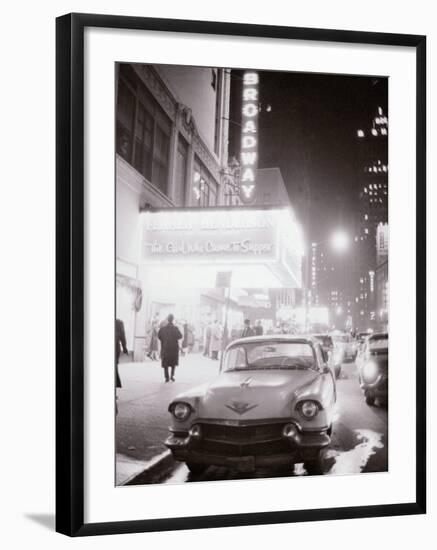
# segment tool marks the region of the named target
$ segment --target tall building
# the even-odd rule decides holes
[[[256,318],[273,322],[268,289],[284,288],[292,290],[301,287],[302,239],[300,226],[289,203],[280,171],[276,169],[259,172],[260,202],[244,206],[238,193],[244,179],[238,172],[242,165],[228,160],[229,92],[230,71],[225,69],[134,64],[119,64],[117,77],[116,149],[116,316],[124,322],[128,349],[134,351],[134,360],[144,360],[152,318],[162,320],[171,312],[180,324],[186,322],[194,327],[196,343],[200,348],[208,324],[218,321],[231,330],[243,323],[244,315],[251,311]]]
[[[165,308],[166,297],[155,295],[152,301],[146,292],[139,253],[140,227],[140,210],[150,207],[214,206],[223,204],[231,181],[225,177],[228,170],[228,139],[230,75],[227,69],[122,63],[117,65],[116,152],[116,275],[117,292],[116,315],[124,320],[128,347],[140,357],[145,331],[145,321],[158,308]]]
[[[358,196],[356,218],[355,247],[356,260],[354,277],[355,281],[354,312],[354,324],[361,330],[375,327],[377,323],[376,298],[376,285],[375,281],[377,261],[377,252],[376,245],[378,224],[388,222],[388,119],[382,108],[378,107],[375,114],[370,123],[357,130],[356,136],[358,144],[357,189]]]
[[[336,255],[331,250],[331,244],[325,241],[321,243],[312,242],[309,257],[309,272],[308,276],[309,304],[312,307],[320,307],[328,309],[331,328],[332,327],[343,329],[351,328],[349,319],[351,318],[353,309],[351,296],[347,286],[344,282],[346,277],[343,272],[345,269],[345,257]]]
[[[375,275],[376,293],[376,326],[377,330],[388,331],[388,325],[389,291],[388,266],[388,224],[379,223],[377,230],[377,240],[376,244],[377,254],[377,259]]]

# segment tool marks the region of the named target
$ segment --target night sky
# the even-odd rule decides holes
[[[379,105],[388,113],[388,82],[387,78],[260,71],[259,97],[261,106],[259,117],[259,168],[279,167],[286,185],[292,203],[308,237],[312,240],[320,241],[331,231],[340,226],[353,232],[354,216],[354,204],[358,199],[357,169],[359,171],[356,131],[360,128],[369,128]],[[242,72],[233,70],[231,74],[230,154],[239,158],[241,130],[241,96]],[[267,111],[269,105],[272,111]]]

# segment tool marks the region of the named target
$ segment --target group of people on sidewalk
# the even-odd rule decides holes
[[[160,321],[158,312],[152,320],[149,332],[150,336],[147,355],[151,360],[157,360],[160,356],[165,382],[175,381],[175,370],[179,363],[179,352],[186,353],[185,349],[191,351],[194,345],[194,330],[185,321],[181,331],[175,323],[173,314],[169,314],[165,321]],[[203,355],[215,360],[219,360],[219,354],[228,342],[229,338],[219,321],[215,321],[206,327],[205,334]],[[116,388],[121,387],[121,382],[118,370],[118,363],[121,352],[128,353],[123,322],[116,318]],[[236,337],[247,337],[263,334],[263,328],[260,321],[252,328],[250,320],[246,319],[244,323],[244,330]]]
[[[159,312],[157,312],[150,323],[149,328],[146,329],[146,347],[145,345],[146,356],[153,360],[158,360],[161,355],[160,348],[161,350],[161,345],[159,337],[159,330],[168,324],[168,317],[161,321]],[[184,321],[178,326],[175,322],[173,317],[173,323],[182,333],[182,341],[180,345],[181,354],[184,355],[192,351],[195,343],[194,330],[193,326],[186,321]]]

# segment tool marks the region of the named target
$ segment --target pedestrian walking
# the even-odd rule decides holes
[[[124,324],[122,320],[116,318],[115,327],[115,355],[116,359],[115,364],[115,384],[117,389],[122,387],[121,379],[119,375],[118,365],[121,352],[128,354],[128,349],[127,349],[125,333]],[[118,414],[118,410],[117,403],[115,403],[116,414]],[[116,398],[117,401],[117,395]]]
[[[214,360],[218,360],[218,354],[220,350],[221,352],[222,347],[222,343],[223,333],[222,328],[220,324],[216,319],[211,330],[211,340],[210,344],[211,358]]]
[[[212,329],[210,321],[208,324],[205,329],[204,340],[204,348],[203,355],[209,357],[210,353],[211,335],[211,331]]]
[[[242,332],[242,337],[247,337],[254,336],[255,334],[255,332],[250,323],[250,319],[245,319],[244,324],[244,328]]]
[[[159,329],[158,334],[158,338],[161,343],[161,365],[164,370],[165,382],[175,381],[174,375],[176,366],[178,366],[179,356],[179,340],[182,339],[182,335],[178,327],[174,325],[174,318],[173,314],[169,314],[167,318],[167,324]]]
[[[184,321],[183,328],[183,333],[182,348],[183,354],[189,353],[192,351],[194,344],[194,332],[193,328],[189,323],[185,322]]]
[[[258,320],[254,328],[255,335],[259,336],[263,335],[264,330],[262,325],[261,320]]]
[[[156,313],[154,318],[151,323],[151,327],[149,331],[150,338],[147,356],[153,360],[157,360],[158,358],[159,344],[158,333],[160,325],[159,322],[159,313]]]

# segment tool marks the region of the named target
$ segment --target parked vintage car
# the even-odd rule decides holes
[[[316,339],[284,335],[271,335],[238,339],[229,345],[224,354],[218,376],[209,383],[178,395],[168,406],[171,417],[170,434],[166,442],[175,459],[186,462],[191,472],[200,473],[210,465],[223,466],[241,471],[253,471],[260,467],[291,466],[303,462],[309,475],[322,473],[323,459],[323,450],[330,444],[336,389],[335,377],[327,364],[325,355]]]
[[[374,333],[366,339],[360,360],[359,367],[359,377],[360,385],[364,393],[366,403],[371,406],[375,404],[376,398],[386,401],[388,394],[388,333]]]

